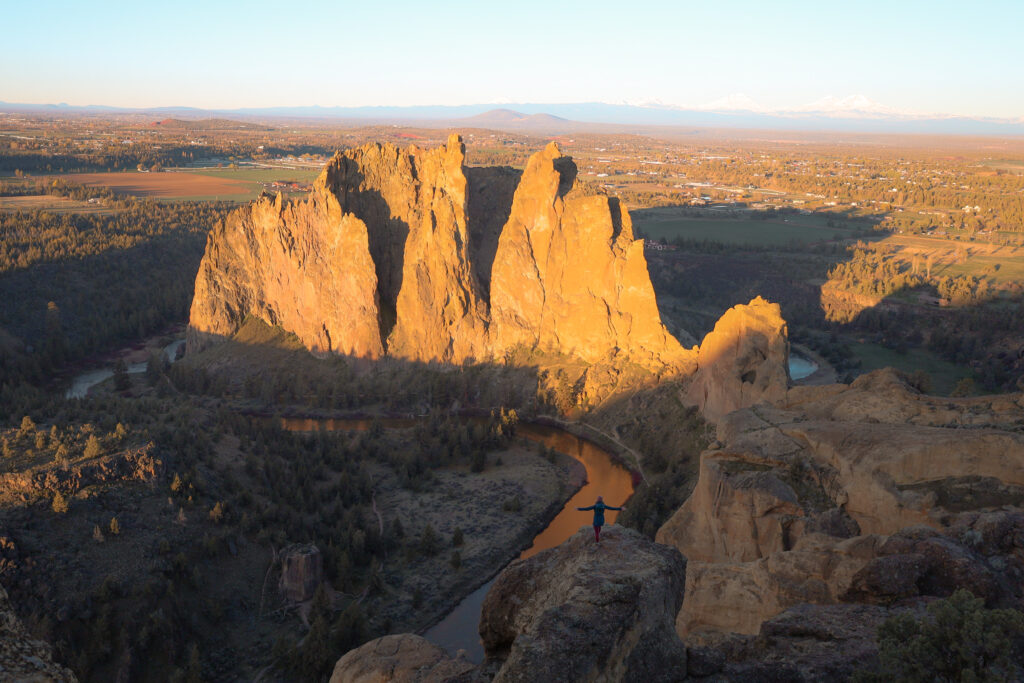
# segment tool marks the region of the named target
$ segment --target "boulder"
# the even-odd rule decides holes
[[[500,574],[485,599],[479,629],[487,658],[486,666],[496,671],[494,681],[673,681],[686,677],[686,651],[674,632],[674,619],[681,602],[687,562],[675,549],[650,542],[634,531],[613,525],[606,528],[600,544],[595,544],[590,529],[583,529],[561,545],[512,564]]]
[[[756,296],[749,304],[733,306],[719,319],[712,332],[706,335],[700,345],[697,361],[697,369],[684,398],[689,404],[697,406],[707,420],[716,421],[733,411],[762,402],[782,402],[785,398],[788,385],[788,332],[779,305]]]
[[[295,602],[303,602],[312,598],[323,579],[323,560],[319,549],[313,544],[288,546],[281,551],[282,570],[279,585],[282,594],[289,600]]]
[[[386,636],[372,640],[342,656],[335,666],[329,683],[443,683],[448,681],[469,680],[476,667],[470,662],[462,658],[451,658],[441,648],[414,634],[400,634]]]

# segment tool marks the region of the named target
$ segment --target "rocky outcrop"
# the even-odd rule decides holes
[[[691,638],[700,633],[757,633],[765,621],[798,604],[864,603],[882,605],[919,596],[948,596],[957,588],[966,588],[993,604],[1021,605],[1021,535],[1018,529],[1024,505],[1024,439],[1020,395],[957,400],[920,396],[890,371],[864,376],[851,386],[793,388],[778,402],[783,408],[762,404],[732,412],[718,421],[717,440],[701,457],[699,476],[692,496],[657,532],[657,541],[677,547],[689,560],[685,600],[676,624],[681,635]]]
[[[727,311],[700,343],[697,370],[687,390],[685,401],[698,407],[707,420],[716,421],[733,411],[764,401],[772,403],[784,400],[788,385],[788,344],[787,327],[778,305],[757,297],[746,305],[737,305]]]
[[[280,591],[287,599],[293,602],[302,602],[312,598],[323,579],[323,556],[315,544],[301,544],[287,547],[281,551],[281,574],[279,582]]]
[[[33,639],[17,617],[9,600],[6,590],[0,587],[0,679],[7,681],[16,681],[28,683],[72,683],[78,680],[71,671],[54,662],[52,650],[49,644]]]
[[[412,360],[455,362],[486,356],[487,311],[475,277],[471,273],[467,217],[467,181],[463,167],[465,155],[461,137],[452,134],[445,147],[425,151],[414,146],[405,152],[391,145],[374,144],[334,155],[317,181],[337,197],[343,210],[363,218],[369,229],[370,249],[377,267],[383,311],[382,329],[386,335],[389,355]]]
[[[685,677],[685,652],[674,631],[674,619],[681,600],[687,561],[674,549],[649,542],[634,531],[613,525],[607,528],[597,546],[589,529],[582,530],[561,545],[512,564],[499,576],[484,601],[479,630],[488,660],[485,664],[496,670],[494,681],[674,681]]]
[[[833,604],[840,602],[849,590],[854,578],[875,556],[884,539],[877,536],[863,536],[850,539],[837,539],[815,534],[801,539],[794,548],[748,562],[688,562],[685,599],[676,621],[677,631],[683,639],[709,632],[757,634],[763,622],[800,603]]]
[[[442,683],[450,681],[467,680],[476,667],[465,659],[449,657],[443,650],[420,636],[412,634],[398,634],[378,638],[350,651],[337,661],[329,683]]]
[[[187,347],[190,354],[234,334],[249,315],[294,333],[308,349],[377,359],[383,352],[379,323],[377,280],[369,250],[367,227],[357,216],[343,212],[337,198],[319,181],[306,200],[295,202],[263,195],[251,205],[236,210],[211,231],[197,277],[187,336]]]
[[[876,668],[878,663],[877,628],[888,618],[898,613],[907,613],[919,618],[923,613],[922,604],[914,604],[896,608],[862,605],[822,605],[800,604],[764,622],[756,635],[720,637],[713,645],[694,644],[687,648],[690,680],[727,681],[788,681],[799,683],[843,681],[850,680],[855,673]]]
[[[466,169],[463,141],[453,134],[443,148],[427,150],[372,144],[336,154],[324,169],[307,198],[299,202],[266,196],[234,213],[212,231],[197,278],[187,345],[191,353],[234,334],[249,315],[294,333],[310,350],[370,358],[387,355],[408,360],[457,364],[499,358],[521,346],[576,357],[588,362],[624,358],[651,370],[684,370],[692,365],[692,353],[683,350],[661,323],[640,240],[634,240],[628,212],[613,198],[586,195],[575,183],[576,166],[553,145],[534,155],[522,175],[511,169]]]
[[[576,182],[577,169],[571,158],[563,156],[554,142],[530,159],[515,194],[510,216],[499,238],[491,280],[491,345],[496,356],[518,346],[560,352],[594,362],[616,354],[647,366],[671,366],[680,364],[687,355],[661,322],[641,242],[634,238],[629,214],[617,199],[583,194]]]
[[[331,683],[393,681],[551,681],[676,681],[686,678],[686,651],[675,632],[674,623],[682,598],[687,562],[676,550],[649,541],[633,530],[613,525],[605,528],[600,545],[594,543],[590,528],[583,529],[561,545],[512,563],[498,576],[483,602],[479,630],[487,659],[477,668],[461,656],[453,658],[421,637],[409,634],[380,637],[344,655],[336,664]]]
[[[0,500],[21,503],[58,493],[69,497],[87,487],[114,482],[127,481],[150,482],[160,476],[164,470],[163,462],[157,457],[155,444],[149,443],[139,447],[134,447],[112,453],[70,463],[65,467],[62,463],[52,462],[34,466],[26,470],[0,475]]]

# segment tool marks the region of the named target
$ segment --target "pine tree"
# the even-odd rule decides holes
[[[89,458],[99,457],[103,452],[103,449],[97,437],[94,434],[89,436],[84,451],[84,457]]]
[[[52,508],[55,513],[60,514],[64,514],[69,510],[69,506],[65,498],[60,492],[56,492],[52,501]]]

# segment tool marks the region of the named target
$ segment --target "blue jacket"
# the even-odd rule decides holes
[[[604,525],[604,513],[605,509],[618,511],[623,509],[620,507],[614,507],[601,502],[591,506],[578,508],[576,509],[580,511],[586,511],[593,510],[594,512],[593,526],[599,527]]]

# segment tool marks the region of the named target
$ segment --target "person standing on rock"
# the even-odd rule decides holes
[[[604,524],[604,511],[609,510],[622,511],[624,507],[617,507],[606,505],[603,500],[602,496],[599,495],[594,505],[586,507],[576,508],[580,511],[594,511],[593,525],[595,534],[595,542],[600,544],[600,536],[601,528]]]

